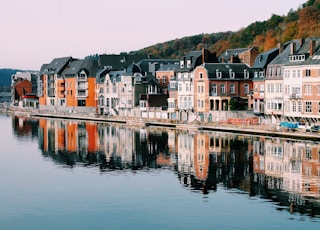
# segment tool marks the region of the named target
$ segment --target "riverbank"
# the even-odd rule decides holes
[[[222,124],[218,122],[201,122],[197,121],[193,122],[185,122],[173,120],[159,119],[152,119],[128,117],[123,117],[119,116],[115,117],[111,116],[103,116],[92,114],[61,113],[54,113],[46,111],[24,110],[10,110],[0,111],[9,114],[21,116],[40,118],[65,119],[100,122],[124,124],[130,126],[164,127],[174,129],[194,131],[217,131],[237,133],[248,135],[259,136],[279,137],[283,138],[305,140],[311,140],[316,141],[320,140],[320,134],[308,132],[301,130],[293,132],[278,130],[275,125],[250,125],[242,124],[238,125],[228,124]]]

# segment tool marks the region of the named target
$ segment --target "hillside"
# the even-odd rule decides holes
[[[255,22],[244,28],[236,32],[225,32],[206,34],[201,34],[173,40],[147,47],[137,51],[130,52],[130,53],[145,54],[151,54],[160,58],[179,58],[187,53],[191,50],[199,50],[204,47],[216,54],[219,55],[228,48],[238,48],[247,47],[253,45],[257,46],[261,52],[275,47],[279,41],[283,43],[293,39],[312,37],[320,37],[320,22],[319,18],[320,12],[320,0],[309,0],[296,10],[291,9],[286,16],[281,16],[273,14],[268,20],[260,22],[259,21]]]
[[[11,89],[11,78],[12,74],[16,74],[15,73],[22,70],[12,69],[0,69],[0,92],[9,92]]]

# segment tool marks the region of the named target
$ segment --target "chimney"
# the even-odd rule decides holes
[[[205,62],[205,50],[203,46],[202,51],[202,64],[206,63]]]
[[[305,43],[305,39],[303,38],[301,38],[300,41],[300,47]]]
[[[282,43],[278,43],[278,47],[279,53],[280,55],[283,51],[283,44]]]
[[[291,42],[290,47],[290,54],[294,54],[296,51],[296,43],[295,42]]]
[[[315,51],[316,45],[316,40],[310,40],[310,47],[309,52],[310,56],[314,56],[313,55]]]

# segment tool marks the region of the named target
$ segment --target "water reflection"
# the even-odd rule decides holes
[[[163,168],[169,168],[176,172],[180,183],[189,190],[207,194],[217,190],[218,184],[222,184],[226,188],[234,188],[253,197],[260,197],[277,203],[279,210],[287,210],[292,213],[296,212],[314,217],[320,218],[320,144],[315,142],[282,139],[269,137],[253,137],[228,133],[216,132],[199,132],[178,130],[129,127],[107,123],[81,122],[69,120],[29,119],[14,117],[13,122],[14,132],[18,138],[27,135],[38,138],[39,147],[44,157],[49,158],[64,167],[97,167],[102,173],[117,170],[143,170]]]

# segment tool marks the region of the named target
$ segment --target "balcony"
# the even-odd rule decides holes
[[[76,97],[88,97],[88,94],[86,90],[80,90],[82,91],[77,91]]]
[[[293,93],[295,94],[290,94],[289,97],[291,99],[301,99],[302,98],[301,94],[297,94]]]

